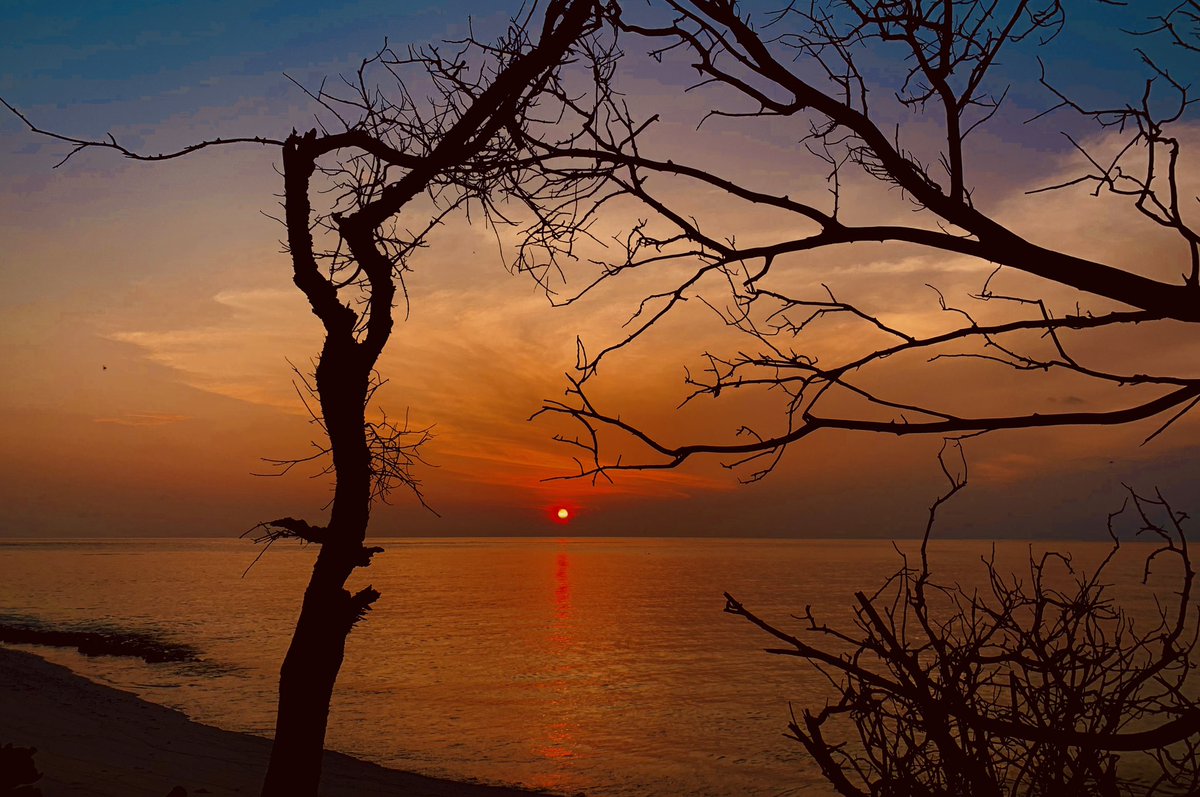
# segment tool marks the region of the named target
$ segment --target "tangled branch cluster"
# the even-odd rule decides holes
[[[854,629],[841,630],[821,622],[809,607],[800,619],[804,630],[796,636],[763,619],[728,594],[726,611],[747,619],[785,645],[767,651],[806,660],[826,677],[838,696],[820,709],[804,708],[788,727],[841,795],[1095,795],[1100,796],[1193,794],[1200,790],[1200,706],[1194,681],[1199,620],[1193,598],[1195,574],[1182,524],[1187,516],[1173,511],[1161,495],[1147,497],[1131,492],[1124,508],[1108,519],[1113,545],[1105,559],[1089,573],[1076,567],[1069,556],[1057,553],[1030,555],[1025,576],[1005,575],[992,557],[985,560],[986,576],[982,586],[940,583],[933,577],[923,545],[919,562],[905,565],[874,593],[856,592]],[[1139,522],[1135,538],[1154,544],[1145,561],[1145,585],[1153,566],[1176,586],[1151,622],[1133,616],[1113,598],[1106,573],[1120,547],[1114,521],[1124,513]]]

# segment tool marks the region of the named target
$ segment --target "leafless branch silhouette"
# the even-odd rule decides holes
[[[644,214],[593,263],[597,275],[557,301],[573,303],[603,284],[636,272],[671,281],[633,308],[624,336],[593,354],[583,349],[564,399],[546,401],[541,413],[574,419],[583,432],[560,437],[583,453],[577,478],[598,478],[617,471],[673,468],[698,455],[715,455],[751,482],[771,472],[787,448],[823,430],[938,436],[1058,426],[1102,426],[1161,418],[1150,440],[1200,401],[1200,381],[1183,365],[1176,371],[1114,365],[1090,341],[1150,325],[1163,329],[1200,322],[1200,242],[1184,194],[1181,140],[1170,132],[1186,123],[1193,104],[1186,81],[1159,65],[1148,48],[1137,50],[1149,76],[1136,104],[1088,109],[1055,88],[1048,69],[1041,76],[1052,111],[1090,121],[1124,142],[1106,161],[1072,137],[1092,169],[1042,190],[1087,189],[1129,200],[1132,213],[1174,234],[1183,254],[1177,283],[1144,275],[1144,263],[1128,267],[1037,244],[1005,226],[975,201],[964,142],[1003,111],[1007,89],[994,73],[1002,51],[1051,46],[1068,13],[1056,0],[1000,2],[794,2],[762,21],[732,2],[674,0],[642,15],[633,7],[608,8],[608,38],[588,51],[596,88],[585,96],[558,95],[563,122],[524,139],[530,157],[539,158],[545,182],[537,218],[526,227],[514,263],[542,277],[566,271],[601,216],[636,204]],[[691,298],[699,298],[754,348],[705,352],[703,371],[686,373],[687,401],[738,394],[775,397],[779,417],[738,424],[734,439],[677,440],[678,431],[643,428],[588,398],[588,384],[603,359],[632,344]],[[652,134],[659,117],[632,112],[615,76],[625,48],[646,46],[656,59],[685,58],[699,77],[692,91],[713,96],[711,113],[738,123],[789,124],[798,129],[797,157],[808,157],[828,183],[826,202],[807,202],[760,186],[761,180],[651,152],[662,145]],[[786,287],[815,254],[878,242],[965,259],[996,269],[965,308],[932,293],[935,306],[960,323],[932,336],[888,321],[888,310],[840,298],[828,284],[814,297]],[[902,359],[911,370],[907,383],[932,383],[963,358],[1012,370],[1012,378],[1068,375],[1098,396],[1096,410],[1065,412],[1051,405],[989,413],[957,406],[934,388],[914,399],[909,391],[878,387],[872,377]],[[706,191],[724,212],[772,214],[774,239],[745,246],[708,230],[719,225],[690,215],[679,200],[690,189]],[[850,221],[884,211],[847,205],[846,185],[858,173],[890,189],[889,196],[912,212],[913,224]],[[933,122],[941,134],[934,158],[922,158],[904,144],[907,127],[867,100],[892,94],[903,113]],[[1065,314],[1044,297],[1003,293],[992,288],[1000,271],[1033,275],[1055,290],[1076,292],[1075,307]],[[1143,34],[1146,45],[1195,44],[1194,3],[1182,3]],[[832,356],[821,351],[835,324],[841,346]],[[889,57],[900,73],[860,65]],[[726,286],[722,298],[700,291],[700,284]]]

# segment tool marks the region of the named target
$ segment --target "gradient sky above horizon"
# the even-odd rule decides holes
[[[274,151],[249,146],[153,165],[126,162],[106,152],[87,153],[55,171],[68,147],[37,137],[6,114],[0,124],[0,364],[5,374],[0,401],[0,536],[229,535],[283,514],[320,521],[328,482],[299,473],[263,479],[260,458],[304,455],[312,430],[292,387],[289,362],[305,365],[320,346],[320,328],[293,286],[272,213],[279,188]],[[508,274],[491,232],[459,222],[431,241],[409,282],[412,306],[383,359],[385,409],[436,429],[420,477],[437,518],[403,494],[374,513],[376,534],[693,534],[731,536],[912,536],[924,526],[926,507],[943,486],[935,455],[940,441],[823,434],[789,452],[777,473],[749,486],[711,460],[666,473],[620,476],[613,485],[543,480],[575,470],[570,451],[550,440],[562,427],[526,420],[545,398],[561,397],[579,333],[590,344],[614,340],[639,288],[620,288],[568,309],[553,309],[529,278]],[[480,37],[499,29],[519,4],[475,1],[399,3],[374,1],[334,5],[311,2],[7,3],[0,9],[0,94],[42,127],[95,138],[111,131],[130,147],[157,152],[211,136],[284,135],[311,125],[313,106],[283,73],[308,86],[356,66],[388,37],[394,47],[462,37],[470,21]],[[1139,446],[1154,422],[1131,429],[1017,433],[971,442],[971,487],[942,514],[948,536],[1102,534],[1104,515],[1119,506],[1122,481],[1186,500],[1200,470],[1200,428],[1187,418],[1152,446]],[[1051,129],[996,122],[972,162],[978,196],[1007,221],[1080,250],[1137,257],[1147,244],[1123,225],[1129,209],[1111,204],[1080,205],[1080,194],[1027,198],[1022,192],[1077,167],[1066,142]],[[676,416],[685,365],[695,365],[715,321],[702,307],[690,307],[604,368],[601,394],[671,437],[734,431],[743,419],[716,407]],[[1073,8],[1068,28],[1044,55],[1058,86],[1085,97],[1130,96],[1142,80],[1131,45],[1117,30],[1133,12],[1089,3]],[[926,281],[960,298],[979,288],[989,269],[908,251],[861,263],[834,256],[823,278],[852,295],[901,297],[893,309],[917,325],[937,311]],[[781,131],[740,139],[720,127],[691,154],[747,171],[778,171]],[[693,126],[704,107],[680,92],[682,70],[642,66],[626,77],[644,102],[657,102]],[[1009,94],[1017,123],[1053,102],[1026,78]],[[1005,67],[1028,79],[1034,58],[1015,54]],[[1006,390],[988,373],[976,385],[980,395]],[[554,521],[560,505],[572,511],[567,526]],[[816,171],[788,177],[819,181]]]

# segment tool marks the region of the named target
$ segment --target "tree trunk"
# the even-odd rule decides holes
[[[315,375],[323,418],[331,443],[336,483],[331,518],[305,594],[293,638],[281,668],[278,709],[274,743],[262,792],[263,797],[317,797],[327,722],[334,685],[344,657],[346,639],[351,629],[378,595],[371,587],[351,596],[344,586],[354,568],[368,564],[370,555],[363,547],[369,514],[371,471],[365,428],[365,406],[373,361],[352,338],[328,334]]]
[[[342,587],[351,569],[329,561],[323,547],[306,591],[294,634],[280,672],[278,709],[274,743],[262,792],[263,797],[317,797],[328,715],[333,689],[344,655],[345,641],[351,626],[346,615],[352,598]]]

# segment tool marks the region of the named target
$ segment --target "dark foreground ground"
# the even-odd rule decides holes
[[[29,653],[0,647],[0,743],[37,748],[35,763],[44,776],[36,783],[46,797],[164,797],[178,785],[191,797],[257,796],[270,745],[268,740],[195,723],[177,711],[146,702],[131,694],[93,683]],[[325,753],[322,793],[323,797],[373,797],[377,795],[404,795],[408,797],[534,797],[535,792],[442,780],[389,769],[334,752]]]

